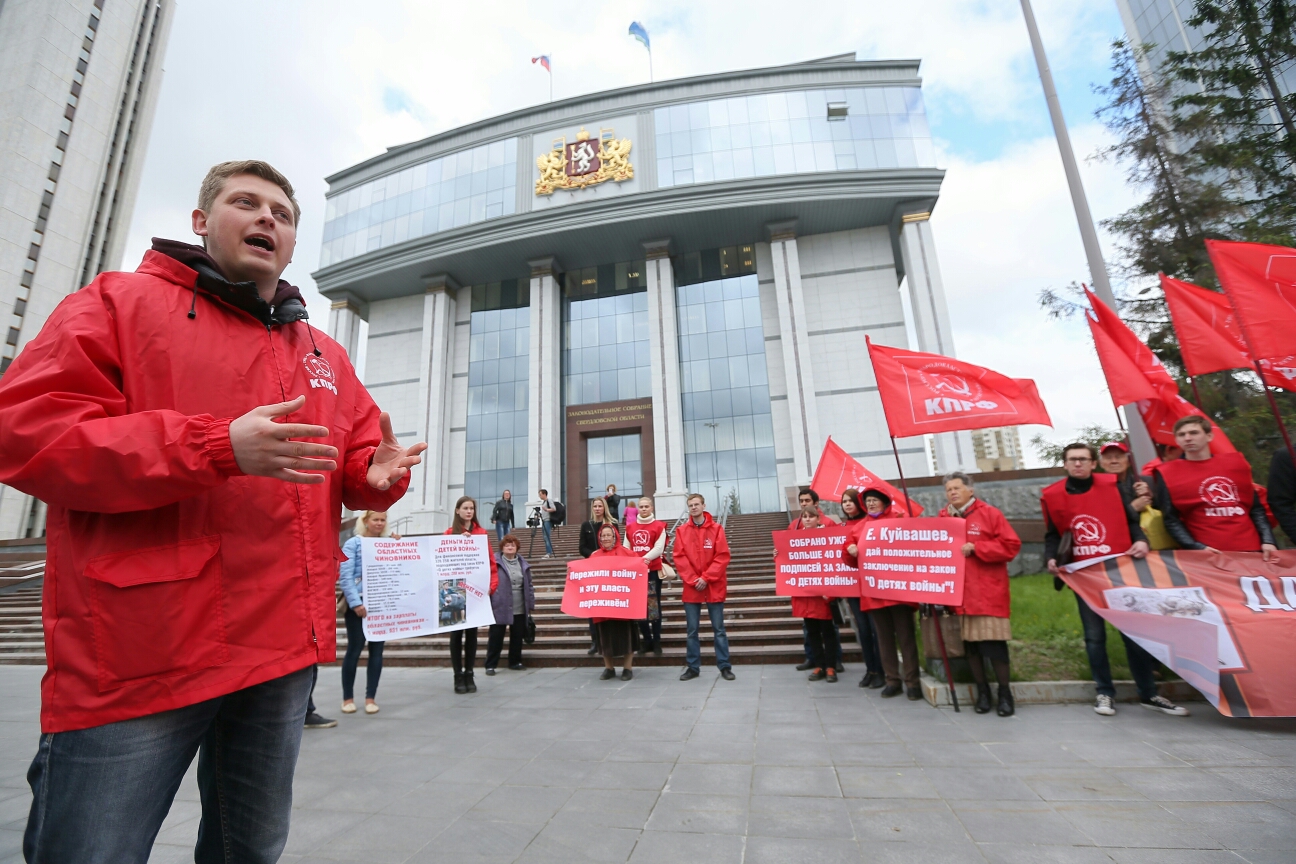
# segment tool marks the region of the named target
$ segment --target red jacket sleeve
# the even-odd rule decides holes
[[[686,524],[680,526],[676,531],[673,548],[673,559],[677,574],[683,582],[688,583],[695,582],[698,577],[696,564],[689,557],[690,540],[687,532],[692,531],[691,526]]]
[[[728,566],[731,560],[731,554],[723,527],[717,525],[714,557],[702,577],[709,583],[720,580],[725,578]]]
[[[988,563],[1004,563],[1012,560],[1020,550],[1022,543],[1003,514],[996,509],[988,512],[986,520],[989,536],[974,542],[974,554],[982,561]]]
[[[859,525],[852,529],[848,528],[846,538],[841,547],[841,552],[842,562],[849,567],[858,568],[858,560],[857,555],[852,555],[848,550],[851,545],[856,545],[858,550],[859,538],[862,532],[862,527],[869,520],[860,520]]]
[[[367,475],[374,453],[381,442],[379,419],[380,411],[367,391],[359,381],[351,365],[347,362],[344,373],[355,393],[355,415],[347,450],[343,457],[343,503],[351,510],[365,510],[386,511],[406,493],[412,473],[408,473],[387,490],[379,490],[369,485]]]
[[[231,418],[184,414],[171,410],[130,411],[122,387],[121,357],[113,319],[95,284],[62,300],[41,331],[0,379],[0,481],[51,504],[81,511],[117,513],[158,508],[198,495],[241,473],[235,462],[227,433]]]

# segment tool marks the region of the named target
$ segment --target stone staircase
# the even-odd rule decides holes
[[[771,531],[786,528],[788,517],[782,514],[746,514],[729,516],[726,529],[733,557],[729,570],[725,616],[733,663],[799,663],[803,657],[801,621],[792,616],[789,598],[774,596]],[[601,666],[602,658],[588,655],[590,644],[587,620],[570,617],[559,611],[567,561],[578,557],[579,524],[557,528],[554,537],[555,559],[543,559],[543,537],[537,530],[532,553],[529,529],[518,532],[523,544],[522,553],[531,563],[537,598],[537,642],[524,648],[524,662],[530,666]],[[41,552],[0,551],[0,664],[43,664],[45,660],[40,618],[40,586],[44,556]],[[686,629],[678,579],[663,586],[663,656],[637,656],[636,665],[684,665]],[[384,652],[384,665],[449,665],[449,635],[391,641]],[[860,658],[853,628],[844,626],[841,630],[846,662]],[[711,632],[704,618],[701,638],[704,665],[714,663]],[[337,624],[339,658],[346,647],[346,630],[340,617]],[[478,665],[486,652],[486,628],[479,631]]]

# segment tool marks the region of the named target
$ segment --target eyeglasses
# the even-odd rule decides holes
[[[1075,463],[1079,464],[1088,463],[1093,461],[1091,457],[1069,457],[1064,460],[1068,463]]]

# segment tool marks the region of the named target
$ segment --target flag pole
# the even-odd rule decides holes
[[[1194,402],[1197,408],[1204,413],[1204,409],[1202,406],[1202,402],[1196,382],[1196,376],[1188,376],[1194,396]]]
[[[654,77],[652,59],[652,54],[651,47],[648,48],[650,71],[650,84],[654,82]]]

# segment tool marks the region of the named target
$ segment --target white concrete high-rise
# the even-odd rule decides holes
[[[59,301],[103,272],[120,266],[160,84],[162,62],[175,0],[0,0],[0,317],[0,376],[27,342],[36,336]],[[44,508],[38,501],[0,485],[0,539],[39,535],[43,530]]]

